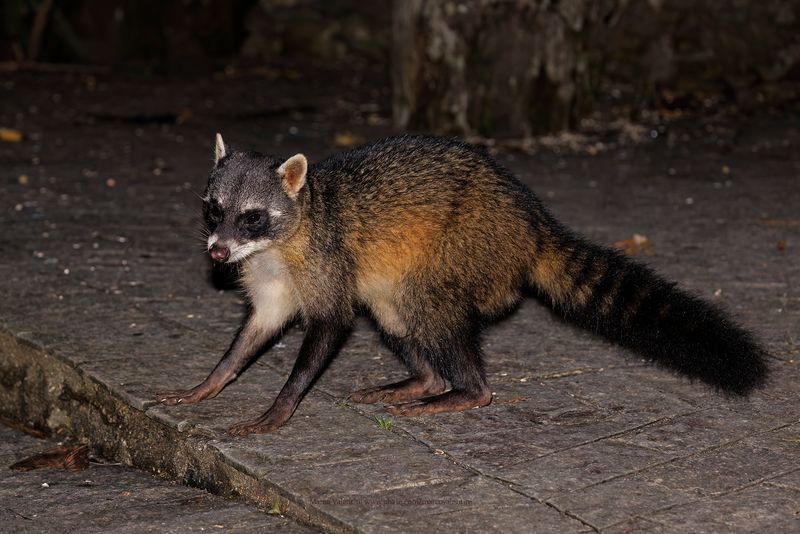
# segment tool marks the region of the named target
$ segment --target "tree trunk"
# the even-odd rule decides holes
[[[446,134],[479,134],[497,136],[525,136],[569,128],[592,97],[585,88],[588,74],[584,47],[586,26],[611,14],[613,7],[624,0],[562,0],[557,2],[545,0],[403,0],[394,2],[393,37],[393,112],[396,125],[402,128],[423,129]]]

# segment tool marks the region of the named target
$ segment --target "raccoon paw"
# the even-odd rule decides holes
[[[441,393],[447,388],[444,380],[432,381],[429,378],[414,377],[395,383],[358,390],[351,393],[348,398],[352,402],[368,404],[382,402],[387,402],[391,403],[398,402],[410,401]]]
[[[240,422],[232,426],[228,429],[228,433],[234,436],[244,436],[250,434],[262,434],[271,432],[280,427],[288,421],[292,414],[285,416],[271,410],[259,418],[252,420]]]
[[[443,394],[402,404],[386,406],[388,412],[396,416],[413,416],[438,413],[463,411],[482,407],[491,403],[492,397],[490,390],[471,392],[460,390],[451,390]]]

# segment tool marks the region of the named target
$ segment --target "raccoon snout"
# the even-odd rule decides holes
[[[214,261],[221,262],[225,262],[230,256],[230,248],[221,245],[215,244],[210,248],[210,253],[211,257]]]

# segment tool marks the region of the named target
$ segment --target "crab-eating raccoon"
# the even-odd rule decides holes
[[[217,395],[264,345],[297,317],[305,324],[305,337],[292,372],[271,408],[260,418],[234,425],[229,432],[238,435],[271,431],[289,420],[307,389],[346,337],[358,308],[369,310],[386,342],[408,368],[411,377],[401,382],[352,392],[351,401],[367,403],[384,402],[391,414],[408,416],[470,409],[490,404],[492,395],[485,376],[479,340],[482,327],[517,304],[527,290],[539,295],[566,319],[633,350],[655,362],[731,394],[744,395],[764,382],[767,372],[766,353],[751,336],[718,308],[684,291],[616,251],[584,240],[553,218],[537,197],[488,155],[460,141],[427,136],[390,137],[336,155],[310,166],[302,153],[283,159],[252,152],[232,151],[217,134],[214,165],[203,200],[210,256],[217,262],[241,262],[241,281],[251,302],[250,314],[229,350],[206,380],[191,390],[158,395],[163,404],[192,403]]]

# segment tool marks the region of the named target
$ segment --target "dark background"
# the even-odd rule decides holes
[[[0,29],[0,55],[5,71],[68,70],[67,64],[95,67],[72,71],[183,80],[215,76],[220,83],[237,77],[259,78],[265,93],[275,81],[339,87],[346,78],[363,103],[371,102],[398,128],[487,137],[522,138],[550,132],[607,129],[616,118],[651,125],[685,118],[686,114],[706,116],[796,111],[800,84],[800,2],[792,1],[645,0],[630,2],[620,0],[422,1],[294,0],[63,0],[59,1],[3,0]]]

